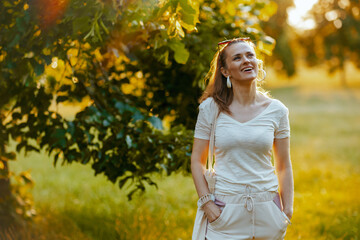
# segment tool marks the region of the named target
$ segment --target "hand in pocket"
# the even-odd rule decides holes
[[[204,205],[203,208],[205,215],[210,223],[214,221],[221,215],[221,211],[220,207],[216,205],[213,201],[210,201]]]

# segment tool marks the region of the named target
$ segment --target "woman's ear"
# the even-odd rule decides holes
[[[227,70],[223,67],[222,66],[220,70],[222,74],[226,79],[228,75],[229,75],[228,70]]]

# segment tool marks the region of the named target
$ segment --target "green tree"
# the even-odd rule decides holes
[[[306,59],[309,66],[315,66],[325,62],[329,68],[329,73],[333,73],[338,70],[342,71],[341,82],[344,87],[346,84],[346,80],[345,65],[346,61],[350,61],[358,68],[360,68],[359,59],[360,61],[360,15],[359,0],[344,0],[338,1],[320,0],[312,9],[312,14],[316,24],[315,28],[304,33],[299,39],[300,44],[303,46],[306,54]]]
[[[188,0],[150,1],[105,1],[89,0],[55,1],[33,0],[28,2],[24,0],[13,1],[5,0],[0,2],[0,93],[2,97],[0,101],[0,149],[2,178],[0,182],[1,216],[12,214],[9,207],[12,197],[10,193],[8,161],[16,159],[16,154],[7,150],[11,138],[16,142],[16,151],[38,151],[42,149],[54,157],[54,165],[59,159],[64,163],[78,162],[91,165],[96,174],[105,174],[108,179],[122,187],[128,183],[134,187],[129,193],[129,197],[138,190],[145,190],[146,184],[155,185],[150,174],[164,172],[168,174],[178,171],[189,172],[192,132],[196,118],[197,99],[203,88],[202,80],[207,70],[218,41],[240,35],[252,36],[263,53],[269,54],[274,46],[273,41],[262,32],[259,21],[259,16],[271,15],[274,10],[267,8],[268,0],[246,1],[192,1]],[[80,103],[87,104],[71,119],[61,116],[52,104],[61,104],[66,102],[76,104]],[[173,119],[171,128],[164,129],[161,121],[169,117]],[[0,226],[6,226],[4,219],[0,219]]]
[[[266,65],[270,65],[274,66],[277,71],[284,72],[289,76],[293,76],[296,72],[296,65],[294,57],[294,53],[291,46],[294,38],[294,33],[292,28],[287,22],[288,16],[287,9],[293,5],[293,1],[283,0],[276,0],[274,1],[277,5],[277,10],[275,14],[268,19],[263,19],[265,20],[261,23],[265,33],[271,36],[276,40],[276,44],[272,56],[266,57]]]

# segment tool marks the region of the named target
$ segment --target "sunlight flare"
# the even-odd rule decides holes
[[[295,7],[291,7],[287,9],[288,17],[288,23],[295,28],[299,30],[304,30],[311,29],[315,27],[315,21],[311,18],[309,16],[309,12],[312,8],[318,1],[319,0],[294,0],[294,3]]]

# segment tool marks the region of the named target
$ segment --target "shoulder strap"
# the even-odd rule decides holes
[[[216,124],[217,118],[219,114],[219,110],[217,105],[214,101],[214,108],[213,106],[214,111],[213,120],[211,126],[210,138],[209,145],[208,162],[207,167],[209,170],[213,170],[215,154],[214,150],[215,144],[215,134]]]

